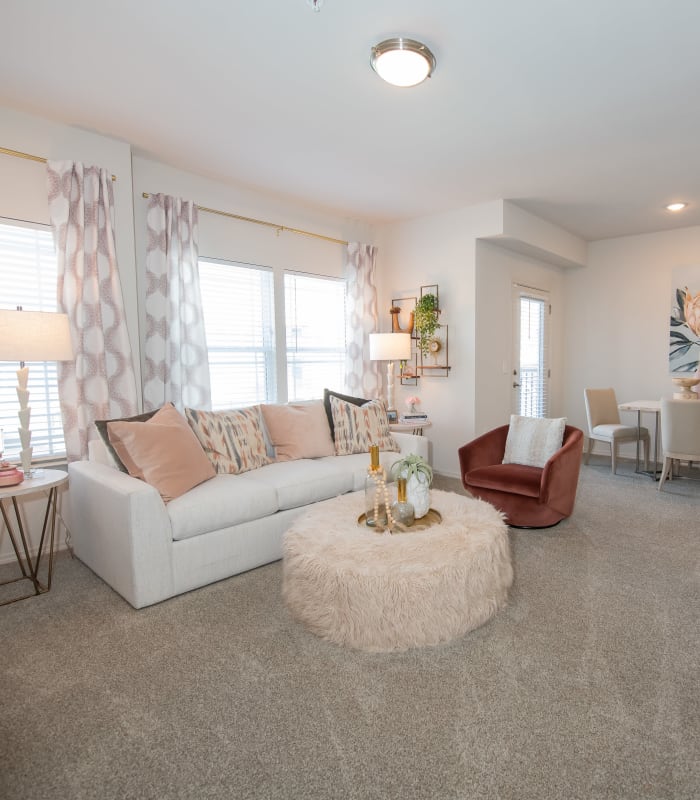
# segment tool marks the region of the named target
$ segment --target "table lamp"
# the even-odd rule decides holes
[[[394,360],[404,361],[411,358],[411,337],[409,333],[374,333],[369,335],[370,353],[370,360],[387,361],[387,410],[394,410]]]
[[[28,375],[29,369],[24,362],[49,361],[64,361],[73,359],[73,354],[68,316],[62,313],[18,310],[0,310],[0,361],[20,361],[20,368],[17,372],[17,394],[19,402],[19,433],[21,448],[20,453],[21,467],[27,477],[31,475],[32,455],[30,421],[31,409],[29,405]]]

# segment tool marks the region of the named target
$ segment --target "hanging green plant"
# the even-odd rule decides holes
[[[436,330],[441,327],[438,321],[438,315],[439,311],[438,302],[438,298],[433,293],[423,295],[417,302],[414,319],[414,328],[418,337],[418,345],[424,357],[429,354],[430,342]]]

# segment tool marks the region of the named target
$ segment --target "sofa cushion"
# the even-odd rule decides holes
[[[543,467],[549,459],[561,448],[566,422],[566,418],[548,419],[511,415],[503,459],[504,464],[512,463],[539,467]]]
[[[378,445],[380,450],[397,452],[401,449],[391,435],[386,410],[380,401],[370,401],[359,407],[354,404],[341,400],[335,396],[331,396],[331,406],[334,420],[335,434],[335,449],[336,455],[346,455],[358,453],[368,453],[370,445],[374,444]]]
[[[196,487],[186,494],[172,501],[167,507],[174,540],[181,540],[219,530],[274,514],[278,509],[277,494],[274,488],[254,479],[254,473],[246,473],[241,475],[223,474],[217,475],[211,480]]]
[[[335,397],[346,402],[359,406],[361,406],[370,401],[365,398],[360,398],[338,393],[328,389],[324,389],[323,403],[331,433],[331,437],[335,440],[335,435],[333,415],[331,404],[331,397]]]
[[[279,509],[284,510],[300,507],[353,490],[353,480],[352,471],[338,463],[332,468],[328,466],[325,459],[314,460],[302,459],[292,462],[277,462],[261,468],[255,472],[254,479],[275,490]],[[337,462],[344,462],[343,458],[331,457]]]
[[[275,450],[277,461],[286,461],[304,458],[313,458],[333,455],[335,450],[322,400],[307,403],[273,404],[262,404],[261,409],[270,438]]]
[[[170,404],[166,404],[145,422],[131,421],[111,421],[107,425],[109,439],[119,458],[132,476],[143,480],[156,488],[164,501],[169,502],[201,483],[215,476],[215,471],[194,434],[181,414]]]
[[[210,411],[186,408],[185,412],[190,425],[218,473],[236,474],[255,469],[270,463],[274,460],[267,453],[263,420],[260,405],[246,408],[220,411]]]

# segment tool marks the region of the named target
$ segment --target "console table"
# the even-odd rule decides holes
[[[30,581],[33,589],[29,593],[8,600],[0,601],[1,606],[50,591],[52,577],[55,541],[56,516],[57,512],[56,500],[58,488],[69,480],[66,472],[54,469],[42,469],[33,476],[16,485],[0,489],[0,509],[21,573],[19,577],[0,582],[0,586],[25,580]],[[47,498],[42,531],[35,559],[33,560],[18,503],[19,496],[44,493]],[[45,582],[40,581],[39,572],[42,556],[47,540],[47,532],[49,533],[48,560],[48,568]],[[9,513],[10,505],[14,511],[14,524]]]

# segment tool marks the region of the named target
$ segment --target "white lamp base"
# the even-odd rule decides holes
[[[387,364],[387,410],[395,410],[394,401],[394,362],[390,360]]]
[[[18,414],[20,425],[18,431],[22,450],[20,452],[21,467],[26,477],[30,477],[32,473],[32,459],[33,449],[31,446],[31,432],[29,425],[31,413],[31,409],[28,404],[29,398],[29,392],[27,388],[29,368],[27,366],[23,366],[16,372],[18,384],[16,389],[20,407]]]

